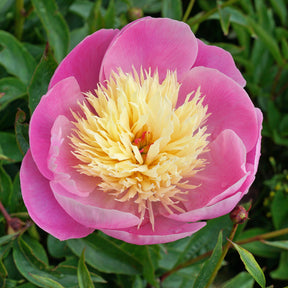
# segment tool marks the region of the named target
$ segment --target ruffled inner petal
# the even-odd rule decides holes
[[[224,130],[208,147],[209,151],[205,155],[208,163],[205,168],[194,176],[187,179],[190,184],[198,186],[198,187],[192,190],[185,196],[186,200],[183,203],[188,211],[194,210],[206,206],[210,206],[231,196],[238,192],[245,180],[249,174],[245,167],[246,161],[246,150],[240,138],[231,130]]]
[[[70,77],[59,82],[42,97],[31,118],[29,130],[31,153],[36,164],[41,173],[48,179],[53,179],[53,172],[48,168],[47,161],[50,148],[51,132],[54,122],[59,115],[64,115],[70,122],[73,118],[70,109],[76,112],[79,108],[77,101],[83,102],[84,98],[81,92],[78,84],[74,77]]]
[[[94,229],[84,226],[77,222],[66,213],[56,200],[51,190],[48,180],[41,175],[32,157],[30,150],[29,149],[23,160],[20,172],[20,179],[23,199],[32,220],[44,230],[60,240],[64,240],[72,238],[79,238],[84,237],[93,232]]]
[[[220,47],[208,45],[204,44],[201,40],[197,39],[198,43],[198,52],[197,57],[193,66],[193,67],[202,66],[216,69],[223,73],[234,80],[243,87],[247,84],[241,73],[236,66],[233,58],[230,53]]]
[[[71,142],[69,138],[71,135],[72,130],[75,126],[64,116],[61,115],[57,117],[51,130],[51,144],[49,152],[48,161],[48,166],[50,170],[54,172],[54,180],[60,184],[71,193],[81,196],[88,196],[90,192],[94,190],[100,181],[101,180],[95,177],[90,177],[80,173],[74,167],[79,164],[79,160],[72,154]]]
[[[86,226],[98,229],[106,228],[107,229],[120,229],[138,225],[139,221],[138,217],[134,215],[136,211],[131,211],[131,207],[126,207],[120,202],[115,201],[113,196],[111,196],[104,192],[100,191],[94,191],[94,193],[90,193],[88,197],[80,197],[70,193],[63,188],[58,182],[51,181],[50,184],[55,197],[60,204],[67,213],[78,222]],[[129,210],[126,212],[123,210]]]
[[[248,153],[254,148],[258,140],[259,131],[255,109],[253,104],[245,90],[233,80],[222,73],[214,69],[203,67],[196,67],[187,73],[180,89],[177,106],[183,105],[186,95],[199,88],[204,97],[203,105],[208,105],[208,113],[211,113],[207,120],[207,132],[211,134],[211,142],[225,129],[231,129],[240,137],[245,145]]]
[[[160,216],[155,219],[155,230],[153,231],[150,223],[145,224],[138,229],[137,227],[133,227],[125,229],[119,230],[115,230],[101,229],[101,231],[108,235],[126,242],[139,245],[148,245],[161,243],[165,243],[175,241],[191,235],[199,230],[207,224],[205,222],[193,223],[183,223],[170,219]]]
[[[64,59],[59,65],[54,74],[51,80],[49,86],[49,90],[57,83],[63,79],[71,76],[75,77],[79,85],[82,92],[92,91],[96,88],[99,81],[99,73],[102,61],[103,58],[110,43],[113,38],[118,32],[118,30],[107,29],[103,29],[98,31],[91,35],[87,37],[72,50]]]
[[[112,41],[104,57],[101,70],[100,81],[108,79],[112,70],[116,71],[119,67],[125,72],[131,72],[133,66],[139,74],[141,67],[147,71],[151,68],[153,73],[157,68],[159,73],[159,77],[161,81],[165,78],[168,69],[177,72],[179,80],[182,74],[190,69],[195,61],[197,54],[197,41],[189,26],[181,22],[169,19],[145,17],[126,26]]]

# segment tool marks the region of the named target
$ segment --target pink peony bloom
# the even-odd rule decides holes
[[[31,218],[43,229],[61,240],[83,237],[98,229],[111,236],[134,244],[150,244],[170,242],[193,234],[205,225],[205,220],[221,216],[230,212],[247,192],[255,177],[260,155],[262,113],[252,103],[244,89],[245,83],[230,54],[221,48],[207,45],[197,39],[186,24],[169,19],[155,19],[147,17],[131,23],[121,30],[100,30],[86,38],[69,53],[59,66],[51,80],[47,94],[43,96],[32,116],[30,124],[30,149],[24,158],[20,173],[23,198]]]

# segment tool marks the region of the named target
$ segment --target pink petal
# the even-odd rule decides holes
[[[96,88],[99,81],[99,73],[102,61],[103,58],[110,43],[113,38],[118,32],[118,30],[111,30],[104,29],[98,31],[91,35],[87,37],[72,50],[60,64],[56,70],[51,80],[49,86],[49,90],[58,82],[70,76],[74,76],[79,84],[82,92],[92,91]]]
[[[63,115],[68,118],[66,119],[73,120],[73,118],[70,109],[77,110],[79,106],[76,101],[83,101],[84,99],[83,95],[81,94],[79,86],[74,77],[69,77],[56,84],[53,88],[48,91],[47,94],[42,97],[31,118],[29,134],[30,134],[30,145],[33,158],[41,174],[43,174],[46,178],[51,179],[53,178],[53,173],[48,169],[47,162],[50,146],[51,130],[54,122],[59,115]]]
[[[193,67],[202,66],[216,69],[223,73],[234,80],[238,83],[243,87],[246,85],[246,82],[242,75],[236,66],[233,58],[230,53],[219,47],[204,44],[201,40],[197,39],[198,43],[198,52],[196,60]]]
[[[199,230],[207,224],[205,222],[193,223],[188,224],[179,222],[174,220],[159,216],[155,220],[155,230],[153,231],[150,223],[145,224],[139,228],[135,227],[119,230],[115,230],[101,229],[101,231],[108,235],[126,242],[139,245],[149,245],[154,244],[165,243],[175,241],[191,235]]]
[[[68,214],[78,222],[86,226],[92,227],[96,229],[100,229],[104,228],[111,229],[119,229],[126,228],[131,226],[138,225],[139,221],[138,217],[128,212],[124,212],[120,210],[112,209],[108,206],[111,204],[111,196],[104,192],[100,191],[95,191],[95,193],[91,193],[88,197],[80,197],[75,195],[68,192],[58,183],[54,181],[51,181],[50,184],[53,191],[55,197],[59,203]],[[115,206],[121,206],[122,203],[116,203]]]
[[[189,192],[186,197],[187,201],[183,202],[187,210],[189,211],[201,208],[205,206],[210,206],[224,199],[233,195],[238,192],[247,177],[249,173],[245,170],[246,158],[246,150],[240,138],[231,130],[225,130],[208,146],[209,152],[203,155],[207,160],[208,163],[203,170],[200,171],[192,177],[187,179],[191,185],[200,185]]]
[[[197,56],[197,41],[189,26],[184,23],[169,19],[145,17],[126,26],[112,41],[105,55],[102,63],[100,80],[108,79],[111,71],[116,70],[120,67],[124,72],[131,72],[133,65],[139,73],[140,67],[147,70],[151,68],[152,72],[158,69],[160,80],[164,79],[168,69],[177,71],[179,77],[191,68]]]
[[[254,148],[258,139],[259,130],[258,128],[257,117],[254,106],[248,95],[244,89],[232,79],[220,72],[216,70],[204,67],[196,67],[187,73],[180,89],[177,106],[181,105],[185,101],[186,95],[196,90],[201,86],[200,90],[204,98],[203,105],[208,105],[208,113],[211,113],[206,124],[208,128],[207,132],[211,134],[211,140],[215,139],[224,129],[232,129],[241,139],[244,143],[248,152]]]
[[[179,215],[173,214],[167,217],[170,219],[173,219],[179,221],[188,222],[211,219],[219,217],[224,215],[232,211],[234,207],[238,204],[242,197],[242,193],[238,192],[232,196],[210,206],[206,206],[198,209],[196,209]]]
[[[41,175],[32,157],[30,150],[29,149],[23,160],[20,172],[20,177],[23,199],[29,214],[33,221],[44,230],[59,239],[64,240],[72,238],[79,238],[84,237],[93,232],[94,229],[86,227],[78,223],[73,219],[63,210],[55,199],[49,185],[49,181]]]
[[[79,163],[78,159],[72,154],[71,140],[70,142],[69,136],[71,136],[72,129],[75,128],[71,121],[70,121],[64,116],[61,115],[57,117],[51,130],[51,144],[49,152],[48,161],[48,166],[50,170],[55,174],[53,179],[59,183],[67,190],[71,193],[81,196],[88,196],[90,192],[94,190],[99,182],[95,177],[90,177],[80,173],[74,167]]]

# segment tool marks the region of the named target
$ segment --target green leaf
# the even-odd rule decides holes
[[[110,0],[109,3],[109,5],[107,9],[104,17],[105,27],[106,28],[114,28],[115,24],[116,13],[115,9],[115,5],[114,0]]]
[[[1,246],[10,242],[16,238],[18,234],[19,233],[13,233],[15,234],[11,234],[0,237],[0,246]]]
[[[181,20],[182,18],[182,1],[180,0],[163,0],[162,3],[162,17],[171,18],[177,20]]]
[[[232,244],[239,254],[241,259],[244,264],[246,269],[249,273],[262,288],[266,288],[265,287],[266,282],[264,274],[262,270],[258,264],[254,257],[250,252],[233,242],[231,242]]]
[[[276,241],[268,241],[262,240],[261,242],[267,245],[278,248],[286,250],[288,250],[288,240]]]
[[[220,260],[222,253],[222,231],[219,232],[217,243],[210,258],[203,264],[202,268],[195,281],[193,288],[198,288],[207,287],[207,285],[210,281],[211,276],[217,265],[219,260]]]
[[[40,286],[47,288],[64,288],[60,283],[50,278],[34,274],[30,273],[31,277],[33,277],[38,283],[43,284]],[[88,286],[86,287],[88,288]]]
[[[224,288],[253,288],[254,286],[254,282],[255,282],[253,278],[249,273],[245,272],[242,272],[240,273],[232,279],[226,282],[225,283],[223,287]]]
[[[55,258],[61,258],[65,257],[70,254],[73,255],[67,245],[66,241],[61,241],[51,235],[48,235],[47,242],[47,247],[50,255]]]
[[[24,123],[26,118],[26,116],[25,112],[20,109],[18,109],[15,119],[15,130],[16,140],[19,148],[23,156],[24,155],[25,155],[29,148],[29,137],[28,135],[29,125]]]
[[[14,77],[8,77],[0,79],[0,111],[6,108],[8,104],[15,100],[24,96],[25,96],[26,92],[26,85],[18,79]]]
[[[3,31],[0,31],[0,65],[3,65],[7,71],[9,73],[18,77],[23,83],[28,84],[31,78],[36,65],[36,63],[34,59],[31,55],[19,41],[13,36],[7,32]]]
[[[276,229],[280,229],[288,227],[288,209],[287,211],[288,203],[288,195],[283,193],[280,189],[279,191],[277,191],[272,201],[271,210],[273,223]]]
[[[266,31],[257,23],[250,17],[247,17],[247,20],[250,26],[258,37],[262,40],[265,45],[265,47],[269,50],[271,54],[279,65],[283,65],[283,59],[278,45],[276,41],[275,42],[275,38]]]
[[[92,281],[91,276],[87,267],[85,263],[85,248],[84,248],[81,254],[78,264],[77,274],[78,278],[79,287],[82,288],[94,288],[94,285]]]
[[[2,155],[4,155],[4,159],[5,159],[4,163],[19,162],[21,161],[23,157],[20,151],[19,150],[16,140],[16,138],[14,134],[6,132],[0,132],[0,146],[2,151]],[[0,158],[1,160],[1,155]]]
[[[285,26],[285,25],[287,21],[287,1],[285,4],[284,0],[270,0],[270,1],[275,12],[276,13],[277,13],[280,19],[283,26]]]
[[[270,276],[274,279],[284,280],[288,280],[288,272],[287,274],[288,268],[288,251],[284,251],[286,252],[282,252],[281,255],[279,264],[278,268],[270,273]]]
[[[83,250],[86,246],[86,262],[97,270],[108,273],[112,273],[132,275],[139,274],[142,269],[140,262],[125,251],[119,246],[108,239],[105,238],[98,234],[90,234],[89,236],[83,239],[72,239],[67,241],[68,246],[79,258]]]
[[[57,67],[57,63],[49,47],[48,46],[42,57],[40,62],[36,68],[36,69],[33,75],[32,80],[28,88],[29,102],[29,106],[31,113],[33,112],[40,101],[41,97],[45,94],[46,94],[50,80],[53,75],[54,72]]]
[[[227,12],[227,10],[221,8],[222,1],[218,0],[217,1],[217,7],[220,19],[220,24],[223,31],[224,35],[228,35],[229,32],[230,20],[231,15]]]
[[[58,10],[55,0],[46,1],[44,0],[32,0],[32,3],[35,9],[37,14],[41,21],[47,34],[49,43],[53,50],[54,51],[56,60],[59,62],[65,57],[68,51],[69,43],[69,30],[67,24],[64,19]]]
[[[3,167],[0,164],[0,200],[5,207],[8,203],[9,196],[12,192],[13,188],[12,181],[10,177]]]

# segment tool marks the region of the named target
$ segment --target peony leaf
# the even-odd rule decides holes
[[[55,0],[46,1],[44,0],[32,0],[32,3],[35,9],[37,14],[41,21],[46,31],[48,37],[49,45],[52,47],[55,54],[55,59],[59,62],[65,57],[68,51],[69,43],[69,32],[67,24],[62,16],[58,10]]]
[[[182,16],[182,1],[178,0],[163,0],[162,3],[162,17],[171,18],[177,20],[181,20]]]
[[[102,272],[111,273],[125,274],[129,275],[133,275],[141,273],[141,263],[135,258],[109,239],[105,238],[98,234],[92,234],[87,237],[83,239],[73,239],[66,241],[69,247],[79,258],[83,250],[86,246],[86,262],[94,268]]]
[[[202,267],[202,268],[195,281],[193,288],[199,288],[206,287],[209,282],[213,272],[215,269],[217,264],[221,257],[222,253],[222,232],[221,230],[218,236],[218,240],[216,245],[210,258],[206,260]]]
[[[94,285],[92,281],[91,276],[87,267],[85,263],[85,248],[84,248],[81,254],[78,264],[77,274],[78,278],[79,287],[82,288],[94,288]]]
[[[28,124],[25,124],[24,122],[26,118],[26,116],[25,112],[20,109],[18,109],[15,119],[15,129],[16,139],[18,146],[20,150],[23,155],[28,151],[29,147],[29,139],[28,132],[29,128]]]
[[[24,84],[28,84],[31,78],[35,68],[36,64],[34,59],[31,55],[19,41],[13,36],[9,33],[4,31],[0,31],[0,64],[4,66],[8,73],[17,76]]]
[[[46,94],[47,90],[50,80],[53,75],[54,72],[57,67],[57,63],[49,47],[47,47],[42,57],[40,62],[36,68],[34,73],[30,84],[28,88],[29,102],[29,106],[31,113],[33,112],[40,101],[41,97],[45,94]]]
[[[254,282],[255,282],[253,278],[249,273],[245,272],[242,272],[240,273],[232,279],[228,281],[224,284],[223,288],[236,288],[234,287],[241,288],[253,288],[254,286]]]
[[[286,250],[288,250],[288,240],[276,241],[268,241],[262,240],[261,242],[269,246],[270,246]]]
[[[218,12],[220,19],[220,23],[222,30],[224,34],[224,35],[228,35],[229,31],[230,21],[231,16],[229,12],[221,7],[222,2],[219,0],[217,0],[217,4]]]
[[[6,132],[0,132],[0,145],[2,152],[1,154],[4,155],[7,160],[3,163],[8,163],[19,162],[21,161],[23,157],[17,145],[16,138],[14,134]]]
[[[50,278],[34,274],[31,273],[30,275],[36,280],[37,280],[38,283],[43,284],[40,286],[47,288],[45,287],[50,288],[64,288],[60,283]],[[86,287],[88,288],[88,286]]]
[[[280,189],[275,195],[272,202],[271,209],[273,223],[276,229],[280,229],[285,228],[287,227],[288,209],[287,211],[288,203],[288,198]]]
[[[246,269],[249,273],[256,281],[262,288],[265,288],[265,284],[266,282],[264,274],[258,263],[256,261],[254,257],[250,252],[233,242],[231,242],[232,244],[239,254],[241,259],[244,264]]]
[[[278,268],[270,273],[270,275],[273,279],[284,280],[288,280],[288,273],[287,275],[288,267],[288,251],[285,251],[281,253],[280,260]]]
[[[8,202],[8,198],[12,191],[13,190],[12,181],[10,177],[3,167],[0,164],[0,200],[4,206],[6,206]]]
[[[15,77],[8,77],[0,79],[0,111],[4,109],[10,103],[15,100],[23,97],[26,93],[26,85],[21,81]]]

